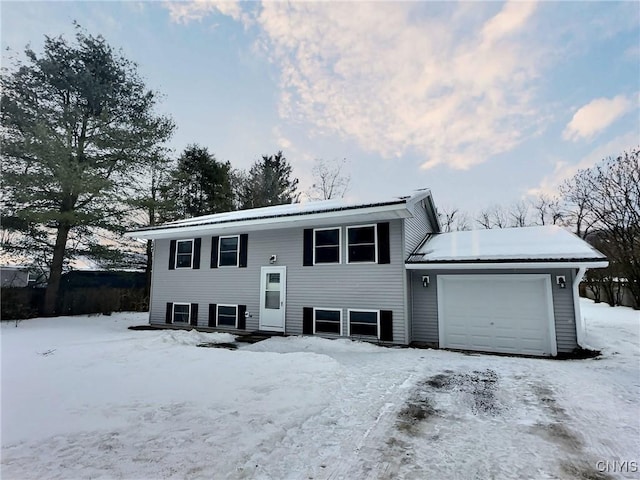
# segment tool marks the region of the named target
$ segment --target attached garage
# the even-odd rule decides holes
[[[607,266],[606,258],[576,236],[558,226],[439,233],[432,235],[408,257],[405,264],[408,271],[409,301],[411,305],[410,336],[413,343],[451,349],[539,356],[555,356],[559,353],[569,353],[581,345],[583,331],[578,298],[578,285],[586,269]]]
[[[444,348],[545,356],[557,354],[550,275],[537,274],[525,275],[442,275],[437,277],[438,291],[439,345]]]

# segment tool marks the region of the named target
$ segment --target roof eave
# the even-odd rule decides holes
[[[513,269],[570,268],[606,268],[609,263],[607,259],[588,259],[571,259],[543,260],[539,261],[531,260],[511,260],[463,261],[437,261],[415,262],[405,262],[405,268],[411,270],[422,270],[426,269],[449,270]]]
[[[319,222],[333,222],[337,220],[343,223],[351,221],[357,222],[366,221],[371,217],[375,221],[408,218],[411,214],[405,202],[392,203],[361,208],[353,208],[311,213],[303,213],[225,222],[207,223],[196,225],[169,225],[163,228],[162,226],[151,229],[143,229],[126,232],[125,236],[133,238],[148,239],[177,238],[192,234],[214,234],[218,232],[241,231],[245,232],[287,228],[318,225]]]

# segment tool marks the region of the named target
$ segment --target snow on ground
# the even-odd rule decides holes
[[[197,343],[230,342],[230,335],[177,331],[131,331],[126,326],[146,323],[146,314],[124,313],[110,316],[68,317],[22,321],[17,328],[4,322],[1,331],[2,388],[1,405],[2,479],[122,478],[127,479],[191,478],[322,479],[399,478],[471,479],[501,478],[637,478],[640,447],[640,313],[627,308],[612,308],[583,301],[589,344],[604,351],[597,359],[563,361],[455,353],[444,351],[378,347],[364,343],[308,337],[278,337],[236,350],[195,347]]]

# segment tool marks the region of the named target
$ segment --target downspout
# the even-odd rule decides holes
[[[579,285],[586,271],[586,267],[579,267],[573,281],[573,298],[576,332],[577,345],[586,349],[585,338],[586,340],[586,326],[584,320],[581,315],[580,306]]]
[[[152,304],[155,275],[156,268],[154,268],[157,264],[157,260],[156,256],[157,250],[157,241],[158,240],[154,239],[152,245],[152,254],[151,277],[151,283],[149,291],[149,298],[148,302],[149,314],[149,324],[152,325],[152,315],[153,311],[152,307],[153,303]]]
[[[412,319],[412,306],[409,299],[411,286],[410,285],[409,271],[406,267],[405,261],[407,248],[406,241],[406,231],[405,233],[406,226],[405,219],[401,219],[401,229],[402,259],[403,309],[404,307],[404,329],[405,339],[404,344],[409,345],[411,341],[412,329],[411,325]]]

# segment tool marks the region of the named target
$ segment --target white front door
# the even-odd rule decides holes
[[[261,282],[260,317],[259,326],[260,330],[284,332],[285,328],[286,288],[286,267],[261,267]]]

